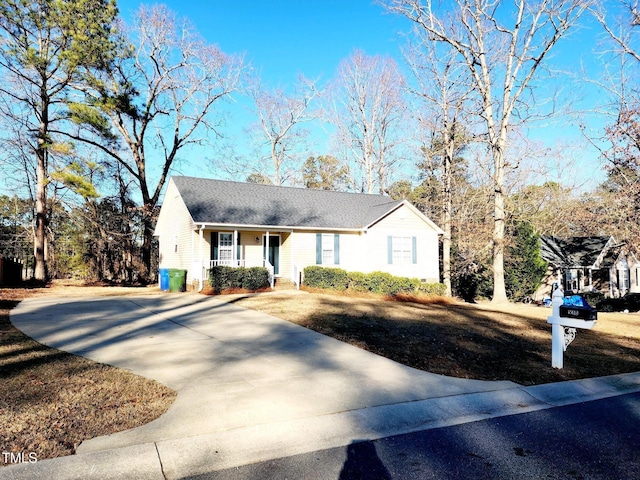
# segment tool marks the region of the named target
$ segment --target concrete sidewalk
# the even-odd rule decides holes
[[[144,296],[76,298],[37,297],[26,300],[11,312],[11,320],[19,329],[44,344],[116,366],[159,381],[179,391],[177,400],[165,415],[143,427],[83,442],[74,456],[0,468],[0,478],[100,479],[119,478],[175,479],[270,459],[350,444],[356,439],[366,440],[600,398],[640,390],[640,373],[523,388],[511,382],[488,382],[451,378],[419,371],[260,312],[240,308],[224,300],[192,294]]]

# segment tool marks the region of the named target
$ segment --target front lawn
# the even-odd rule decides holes
[[[510,380],[523,385],[530,385],[640,371],[640,314],[600,313],[598,323],[593,331],[579,330],[576,338],[565,353],[563,370],[551,368],[551,325],[545,322],[552,309],[534,306],[512,305],[501,306],[460,304],[446,305],[425,305],[384,300],[377,298],[356,298],[334,294],[314,293],[303,295],[283,295],[250,296],[233,300],[237,305],[260,310],[344,341],[421,370],[456,377],[489,380]]]

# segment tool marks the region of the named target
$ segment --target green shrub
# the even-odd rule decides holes
[[[542,258],[540,244],[540,236],[529,222],[517,221],[507,226],[507,235],[509,243],[505,249],[505,255],[504,264],[506,293],[510,299],[518,301],[533,295],[542,282],[547,271],[548,263]]]
[[[337,268],[330,268],[315,266],[311,266],[304,269],[304,281],[305,285],[316,288],[332,289],[342,291],[347,289],[348,285],[348,275],[345,270]]]
[[[421,283],[418,287],[417,292],[428,295],[443,296],[446,294],[446,288],[444,284],[440,283]]]
[[[267,269],[262,267],[253,267],[249,268],[241,267],[215,266],[209,270],[209,282],[215,293],[219,293],[224,290],[237,288],[241,288],[249,290],[257,290],[269,286],[269,274]]]
[[[242,288],[249,290],[258,290],[269,286],[269,273],[267,269],[262,267],[251,267],[243,269],[244,273],[242,279]]]
[[[368,292],[369,290],[367,282],[367,275],[363,273],[359,272],[348,272],[348,284],[347,289],[351,291],[358,292]]]
[[[416,278],[398,277],[385,272],[376,271],[366,275],[367,278],[366,283],[368,290],[374,293],[382,295],[395,295],[399,293],[414,293],[417,291],[420,284],[420,280]]]
[[[423,283],[417,278],[398,277],[385,272],[378,271],[366,274],[359,272],[347,272],[341,269],[316,266],[312,266],[304,268],[304,285],[315,288],[333,289],[341,291],[346,290],[357,292],[370,292],[375,294],[392,296],[402,293],[422,293],[432,295],[444,295],[446,290],[445,286],[439,283],[429,284]]]
[[[368,291],[377,294],[385,294],[392,275],[388,273],[384,272],[377,271],[365,275],[365,284]]]

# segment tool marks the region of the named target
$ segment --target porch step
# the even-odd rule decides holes
[[[275,278],[274,281],[274,290],[294,290],[296,289],[296,285],[290,279]]]

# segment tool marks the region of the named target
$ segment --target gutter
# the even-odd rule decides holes
[[[196,226],[200,225],[200,228],[217,228],[232,229],[232,228],[261,231],[269,230],[270,231],[313,231],[348,232],[359,233],[365,231],[367,227],[354,227],[350,228],[342,227],[338,228],[328,227],[306,227],[282,225],[263,225],[220,223],[208,223],[194,222]]]

